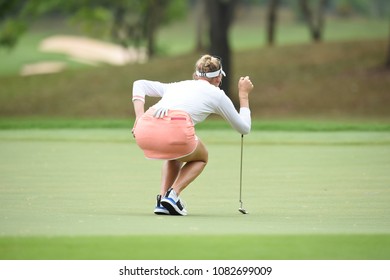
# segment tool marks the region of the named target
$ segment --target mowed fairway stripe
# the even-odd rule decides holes
[[[214,236],[179,236],[100,236],[78,237],[28,237],[20,238],[16,237],[0,238],[0,259],[16,260],[20,259],[29,260],[37,259],[46,260],[54,259],[61,260],[80,260],[84,259],[97,260],[121,259],[134,260],[156,260],[160,259],[183,260],[258,260],[262,259],[275,260],[388,260],[390,256],[390,235],[242,235],[232,236],[228,235]]]

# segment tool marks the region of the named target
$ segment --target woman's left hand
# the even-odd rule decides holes
[[[163,117],[168,116],[168,113],[169,109],[165,108],[161,108],[157,109],[153,114],[153,117],[158,118],[165,118]]]

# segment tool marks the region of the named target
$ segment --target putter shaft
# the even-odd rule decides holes
[[[248,212],[243,208],[242,195],[242,175],[243,157],[243,135],[241,135],[241,150],[240,167],[240,185],[239,198],[240,208],[237,210],[243,214],[247,214]]]
[[[240,205],[242,209],[242,203],[243,205],[242,198],[242,174],[243,158],[243,135],[241,135],[241,149],[240,166],[240,184],[239,199]]]

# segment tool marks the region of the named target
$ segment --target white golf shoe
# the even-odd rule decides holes
[[[168,210],[170,215],[181,215],[183,216],[187,215],[187,211],[174,190],[171,187],[167,192],[165,196],[161,199],[161,205],[167,209]]]

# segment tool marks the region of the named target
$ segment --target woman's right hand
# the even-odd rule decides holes
[[[247,94],[247,95],[251,92],[254,87],[249,77],[250,76],[245,76],[247,77],[241,77],[239,80],[238,85],[238,89],[239,93]]]
[[[249,94],[253,89],[254,88],[253,84],[248,76],[244,77],[241,77],[238,82],[238,90],[240,105],[240,107],[248,107],[249,109]]]

